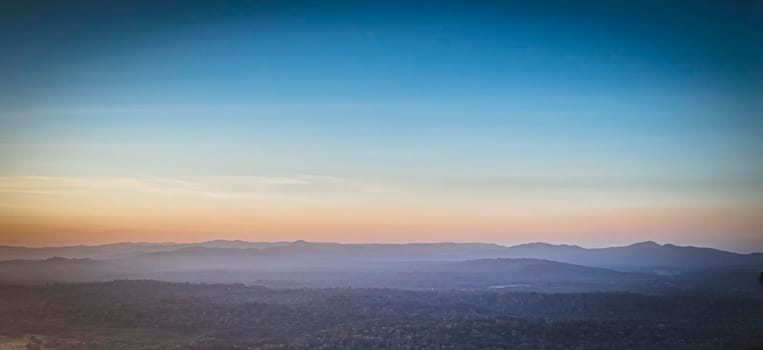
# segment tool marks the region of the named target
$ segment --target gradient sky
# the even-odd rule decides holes
[[[88,244],[119,241],[192,241],[217,239],[379,242],[483,241],[507,244],[540,241],[602,246],[647,240],[709,246],[740,251],[763,251],[763,6],[760,1],[620,2],[430,2],[209,1],[39,2],[21,1],[5,5],[0,15],[0,244],[25,245]]]

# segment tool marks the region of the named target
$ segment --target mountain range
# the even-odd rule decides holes
[[[173,256],[178,259],[186,258],[202,262],[201,257],[219,256],[228,259],[235,257],[267,257],[285,262],[318,258],[324,256],[351,260],[382,261],[462,260],[496,258],[523,258],[542,259],[587,266],[600,267],[622,271],[671,271],[730,266],[758,266],[763,260],[763,253],[741,254],[710,248],[661,244],[650,241],[619,247],[597,248],[585,248],[574,245],[557,245],[546,243],[533,243],[510,246],[486,243],[425,243],[403,244],[361,244],[317,243],[301,241],[291,242],[254,242],[217,240],[197,243],[118,243],[102,245],[31,248],[26,247],[0,246],[0,261],[19,260],[42,260],[55,257],[106,260],[133,258],[138,257],[149,260]]]
[[[120,243],[104,245],[37,248],[15,247],[0,247],[0,283],[36,283],[100,281],[122,279],[146,279],[187,282],[260,284],[275,287],[328,287],[345,286],[423,289],[483,289],[557,292],[608,291],[650,292],[687,289],[699,289],[710,291],[753,293],[758,292],[756,280],[763,253],[739,254],[710,248],[690,247],[643,242],[621,247],[588,249],[577,246],[533,243],[507,247],[495,244],[479,243],[355,244],[294,242],[209,241],[197,243]]]

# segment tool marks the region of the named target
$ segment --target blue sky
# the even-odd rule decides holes
[[[601,245],[649,239],[741,249],[762,245],[761,196],[763,192],[762,96],[763,58],[761,7],[754,2],[699,1],[690,4],[647,2],[522,3],[518,2],[183,2],[137,2],[126,4],[79,2],[33,7],[20,3],[3,14],[1,71],[6,82],[0,85],[3,192],[0,202],[8,208],[6,241],[33,244],[143,239],[154,240],[238,237],[248,239],[303,238],[352,241],[401,240],[477,240],[512,242],[532,239]],[[267,213],[245,228],[205,223],[203,231],[186,236],[173,219],[159,222],[167,237],[115,220],[114,213],[105,213],[95,230],[86,209],[108,202],[138,216],[140,205],[170,200],[155,190],[175,180],[202,183],[230,192],[245,191],[227,177],[256,179],[257,186],[291,183],[300,188],[256,188],[271,195],[299,196],[328,202],[327,219],[309,218],[307,207],[282,207],[285,214]],[[59,185],[91,199],[81,211],[51,216],[73,200],[52,189]],[[126,200],[118,187],[135,179],[151,179],[143,196]],[[258,209],[271,206],[266,196],[243,203],[208,203],[212,206]],[[405,209],[410,198],[422,201],[409,210],[421,219],[382,214],[396,204]],[[169,203],[162,207],[178,217],[192,213],[186,206]],[[454,229],[440,235],[442,227],[424,222],[446,216]],[[343,218],[342,209],[364,208],[357,223]],[[556,224],[543,229],[543,220],[571,223],[569,230]],[[304,227],[290,227],[286,219],[303,218]],[[44,219],[45,226],[26,225],[28,218]],[[628,211],[645,213],[639,218],[621,218]]]

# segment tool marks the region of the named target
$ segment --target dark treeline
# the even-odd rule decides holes
[[[279,290],[235,284],[225,285],[186,284],[148,281],[117,281],[101,283],[0,287],[0,336],[7,341],[27,340],[29,348],[84,349],[473,349],[696,349],[756,348],[763,345],[763,301],[759,298],[735,298],[700,294],[666,295],[646,295],[623,293],[584,293],[568,294],[508,293],[497,291],[416,291],[342,288]]]

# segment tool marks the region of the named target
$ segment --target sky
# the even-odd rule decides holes
[[[763,5],[759,1],[623,2],[353,1],[156,1],[9,2],[0,15],[0,244],[34,246],[107,243],[120,241],[293,240],[352,242],[490,242],[509,244],[541,241],[597,247],[645,241],[717,247],[742,252],[763,251]]]

